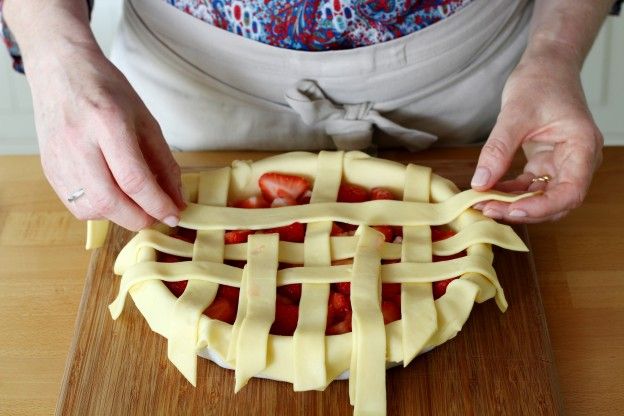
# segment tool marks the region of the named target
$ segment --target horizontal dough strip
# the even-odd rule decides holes
[[[325,221],[336,221],[354,224],[403,226],[424,225],[440,225],[449,223],[467,209],[479,202],[490,200],[513,202],[536,194],[528,193],[520,195],[511,195],[494,191],[486,192],[478,192],[474,190],[468,190],[457,194],[443,202],[437,203],[430,203],[387,200],[376,200],[359,203],[346,203],[332,202],[260,209],[253,209],[207,206],[189,203],[186,210],[182,212],[179,224],[183,227],[197,229],[251,229],[256,230],[284,226],[292,223],[294,219],[302,223]]]
[[[515,233],[511,227],[488,220],[483,220],[469,225],[452,237],[432,243],[433,254],[440,256],[445,256],[458,253],[475,244],[484,243],[495,245],[506,249],[518,251],[528,251],[525,245]],[[134,239],[134,244],[127,246],[128,250],[120,254],[116,272],[123,274],[126,269],[136,263],[136,253],[143,248],[151,248],[158,251],[182,257],[191,258],[193,251],[193,244],[165,235],[154,230],[142,230]],[[353,257],[357,243],[358,237],[354,236],[350,237],[330,237],[332,260],[341,260]],[[304,256],[304,244],[280,241],[279,246],[279,262],[294,264],[302,264]],[[226,245],[224,257],[229,260],[246,260],[247,252],[247,243]],[[382,259],[387,260],[401,259],[401,244],[395,243],[384,243],[382,250]]]
[[[243,269],[217,263],[201,261],[169,263],[146,262],[138,263],[127,270],[122,277],[120,287],[117,298],[109,306],[110,312],[115,320],[121,314],[128,291],[135,285],[150,280],[176,281],[185,280],[196,280],[213,282],[230,286],[240,287]],[[488,260],[481,256],[475,255],[469,255],[456,259],[432,263],[400,263],[381,265],[381,278],[384,283],[429,283],[459,276],[465,273],[478,273],[484,275],[496,288],[498,293],[503,292],[495,277],[495,273]],[[283,269],[277,272],[277,286],[299,283],[316,283],[323,284],[350,281],[351,277],[351,265],[340,265],[338,266],[295,267]]]

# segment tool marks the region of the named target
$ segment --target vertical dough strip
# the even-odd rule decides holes
[[[197,345],[199,320],[203,312],[212,302],[216,295],[219,285],[213,282],[194,280],[189,280],[186,288],[174,306],[169,333],[171,334],[168,344],[168,357],[193,386],[196,386],[197,366]],[[198,203],[208,205],[223,206],[227,205],[230,171],[229,167],[200,173],[198,188]],[[193,261],[208,261],[218,263],[223,263],[224,247],[224,230],[198,230],[193,249]]]
[[[434,302],[431,283],[403,283],[401,287],[401,317],[404,336],[402,340],[403,350],[403,365],[407,366],[411,361],[423,348],[428,340],[437,328],[437,314]],[[401,262],[409,262],[428,263],[432,262],[432,246],[431,229],[429,225],[403,226],[403,236]],[[430,199],[431,175],[431,169],[410,164],[406,167],[405,178],[404,200],[409,201],[429,203]]]
[[[305,283],[302,286],[302,294],[299,306],[299,317],[296,329],[293,336],[294,378],[293,384],[295,392],[316,389],[325,389],[327,382],[325,332],[327,321],[327,307],[330,288],[329,284]],[[311,197],[310,204],[335,201],[337,197],[342,177],[342,168],[343,152],[320,152],[317,161],[317,172]],[[308,224],[304,242],[304,266],[330,266],[332,259],[331,255],[330,236],[333,221],[322,221]]]

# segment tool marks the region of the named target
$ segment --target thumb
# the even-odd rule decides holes
[[[523,132],[515,125],[508,122],[502,114],[501,114],[480,153],[476,169],[471,182],[472,189],[481,190],[486,190],[491,188],[499,181],[509,168],[523,136]]]

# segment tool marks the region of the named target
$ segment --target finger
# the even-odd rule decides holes
[[[511,204],[508,209],[511,216],[549,217],[563,211],[568,211],[579,206],[584,199],[590,184],[595,164],[595,156],[593,152],[579,150],[573,146],[567,147],[558,144],[553,151],[553,155],[558,158],[557,164],[559,168],[558,173],[548,172],[553,178],[547,185],[543,193]]]
[[[510,224],[535,224],[547,222],[551,222],[558,221],[569,214],[570,211],[566,210],[552,215],[541,217],[514,217],[504,213],[503,217],[497,220],[498,221]]]
[[[110,132],[112,137],[118,136],[119,140],[100,140],[101,149],[111,173],[120,189],[134,201],[148,214],[154,218],[172,227],[176,226],[179,221],[178,207],[157,182],[145,161],[138,144],[135,132],[123,127],[116,132]]]
[[[146,111],[138,128],[139,130],[140,146],[146,161],[151,170],[155,176],[156,180],[165,192],[174,202],[179,209],[183,209],[186,207],[181,188],[181,171],[179,166],[176,162],[157,122],[150,113]]]
[[[136,231],[152,224],[154,220],[124,194],[117,187],[105,161],[103,156],[97,148],[92,148],[77,155],[71,159],[79,162],[72,164],[63,164],[69,168],[62,169],[63,173],[54,177],[53,186],[62,199],[67,208],[79,219],[84,220],[106,218],[125,228]],[[84,195],[72,202],[68,201],[67,196],[80,188],[84,188]]]
[[[513,179],[497,183],[493,188],[494,189],[502,192],[513,193],[522,192],[526,192],[530,187],[535,176],[532,172],[525,172]]]
[[[513,193],[517,194],[525,192],[531,187],[532,181],[535,176],[529,172],[524,172],[517,177],[513,179],[501,182],[494,185],[493,189],[500,191],[500,192]],[[472,208],[483,211],[489,201],[484,201],[476,204]]]
[[[524,130],[518,119],[508,116],[504,109],[502,110],[498,120],[482,149],[480,154],[475,172],[471,181],[471,186],[477,190],[486,190],[492,188],[507,171],[519,146],[521,140],[524,136]]]
[[[508,206],[508,214],[513,217],[529,217],[538,218],[551,216],[563,211],[568,211],[579,206],[584,196],[578,188],[577,184],[567,183],[560,183],[555,185],[548,185],[543,193],[519,201]]]
[[[543,217],[513,216],[509,215],[510,210],[509,209],[510,204],[498,201],[490,201],[483,207],[483,214],[488,217],[496,220],[502,222],[515,224],[520,223],[538,223],[550,221],[556,221],[562,218],[570,212],[565,210],[552,215],[542,216]]]

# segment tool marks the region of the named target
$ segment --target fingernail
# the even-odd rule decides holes
[[[487,209],[482,213],[486,216],[495,219],[500,219],[503,217],[501,213],[493,209]]]
[[[515,209],[509,213],[509,216],[516,217],[526,217],[527,215],[526,211]]]
[[[486,185],[491,176],[489,169],[482,167],[478,167],[475,172],[473,177],[471,181],[471,186],[476,186],[478,187]]]
[[[177,226],[179,222],[179,218],[178,218],[175,216],[169,216],[164,219],[163,218],[163,223],[171,227],[175,227]]]

